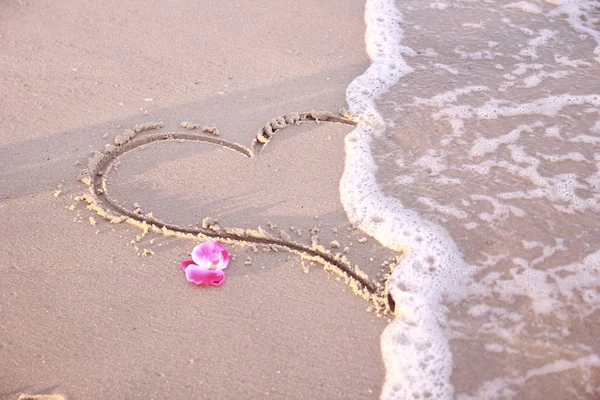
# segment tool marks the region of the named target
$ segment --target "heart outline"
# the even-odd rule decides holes
[[[103,152],[94,151],[88,161],[87,167],[80,172],[78,179],[89,187],[88,193],[78,196],[75,200],[87,202],[87,208],[95,212],[101,217],[113,223],[127,222],[143,230],[144,234],[151,231],[165,235],[197,240],[219,240],[225,243],[244,246],[257,244],[270,246],[297,254],[304,260],[318,262],[327,271],[340,275],[355,294],[370,302],[379,316],[394,313],[395,304],[388,291],[388,281],[395,264],[389,264],[390,272],[385,274],[381,280],[373,281],[363,272],[352,267],[344,255],[339,253],[334,255],[322,246],[314,243],[309,246],[271,236],[259,226],[257,229],[221,228],[216,221],[209,217],[204,218],[201,227],[185,227],[164,222],[154,217],[152,213],[146,214],[126,209],[108,195],[106,177],[119,157],[141,146],[171,140],[204,142],[224,147],[250,158],[258,154],[270,141],[274,133],[292,124],[298,125],[304,122],[329,122],[356,125],[354,118],[342,108],[338,115],[321,111],[317,112],[291,113],[274,118],[266,123],[258,132],[252,141],[252,148],[208,134],[203,128],[200,132],[150,132],[160,129],[164,126],[162,122],[152,122],[138,125],[115,138],[115,145],[107,144]],[[192,125],[193,129],[200,126],[195,124],[182,123],[183,128]]]

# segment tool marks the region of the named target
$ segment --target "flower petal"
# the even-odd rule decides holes
[[[189,265],[194,264],[194,261],[190,259],[188,260],[182,260],[180,263],[182,269],[185,270]]]
[[[194,264],[190,264],[185,270],[186,277],[188,281],[199,285],[203,284],[208,285],[219,285],[225,280],[225,276],[222,270],[218,269],[212,269],[204,268]]]
[[[220,270],[227,267],[230,260],[229,254],[226,248],[216,241],[208,241],[200,244],[195,247],[192,252],[192,259],[196,265],[207,268],[213,266]]]

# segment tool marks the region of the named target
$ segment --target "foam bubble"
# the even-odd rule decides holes
[[[518,394],[510,388],[521,387],[534,378],[546,375],[556,374],[561,372],[578,369],[589,371],[588,375],[592,376],[591,369],[600,366],[600,357],[593,355],[572,360],[561,359],[544,365],[538,368],[533,368],[527,371],[526,375],[516,377],[512,376],[508,376],[487,381],[477,389],[475,395],[460,394],[456,399],[460,400],[500,399],[513,398]],[[595,388],[589,384],[585,391],[589,394],[596,392]]]
[[[444,2],[434,2],[430,4],[430,7],[433,9],[444,10],[449,7],[448,3]]]
[[[592,64],[588,62],[582,60],[576,59],[578,60],[571,60],[568,56],[556,54],[555,53],[554,58],[556,63],[562,65],[573,67],[578,68],[576,67],[585,66],[591,66]]]
[[[517,8],[523,11],[530,13],[536,14],[540,14],[542,13],[542,9],[538,6],[534,4],[524,1],[518,1],[520,2],[510,3],[504,6],[506,8]]]
[[[471,157],[480,157],[486,154],[496,152],[499,146],[503,144],[515,143],[520,137],[523,132],[533,132],[533,129],[542,125],[540,122],[529,125],[522,125],[502,136],[490,139],[486,138],[479,138],[475,140],[470,152]]]

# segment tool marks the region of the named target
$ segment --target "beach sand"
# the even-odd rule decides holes
[[[74,199],[88,190],[76,177],[93,150],[101,150],[125,129],[151,121],[163,121],[163,132],[182,132],[181,121],[217,126],[224,140],[249,146],[258,129],[272,118],[293,111],[327,110],[335,113],[345,105],[345,87],[369,65],[363,43],[363,1],[285,2],[274,1],[210,2],[72,2],[62,0],[51,2],[12,1],[0,3],[0,60],[3,83],[0,87],[0,172],[1,270],[0,399],[16,399],[22,394],[60,394],[69,399],[296,398],[300,399],[377,398],[384,376],[378,340],[388,320],[366,310],[370,305],[335,276],[289,252],[228,246],[234,258],[227,271],[227,280],[221,287],[201,288],[186,282],[178,261],[188,257],[195,241],[142,232],[129,224],[110,224]],[[333,239],[349,249],[348,258],[373,277],[391,255],[349,227],[339,200],[338,186],[344,162],[343,138],[352,126],[315,122],[284,129],[256,157],[249,159],[214,144],[170,141],[138,148],[125,155],[108,180],[112,195],[129,208],[136,202],[162,220],[181,225],[199,225],[207,215],[230,227],[263,228],[278,237],[284,233],[308,247],[311,228],[318,228],[318,241],[326,248]]]

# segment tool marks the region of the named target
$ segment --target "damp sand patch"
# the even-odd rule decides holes
[[[206,216],[201,225],[196,227],[182,226],[164,221],[154,216],[152,212],[144,213],[139,205],[132,209],[122,206],[117,199],[112,197],[108,190],[108,179],[111,173],[120,162],[122,156],[136,149],[168,142],[201,142],[215,145],[231,150],[248,159],[252,159],[260,154],[260,150],[270,142],[274,134],[290,125],[298,125],[304,122],[329,122],[356,125],[355,121],[344,111],[337,115],[327,112],[318,112],[313,111],[304,113],[291,113],[270,120],[259,130],[250,147],[222,139],[217,128],[213,126],[209,127],[185,121],[180,124],[188,132],[156,132],[164,126],[161,122],[142,124],[126,130],[115,138],[114,142],[106,145],[103,151],[93,152],[85,169],[80,172],[79,180],[89,187],[88,192],[74,199],[87,203],[87,208],[112,223],[129,223],[142,231],[142,237],[151,232],[170,237],[177,237],[196,241],[215,240],[228,244],[245,247],[262,247],[264,251],[287,251],[298,255],[303,262],[320,264],[325,271],[338,275],[354,293],[370,303],[370,308],[383,315],[394,311],[394,305],[387,293],[387,282],[390,273],[399,261],[397,254],[389,260],[381,264],[381,270],[376,279],[371,279],[359,266],[349,260],[348,247],[343,245],[337,240],[328,242],[324,245],[319,243],[318,229],[310,231],[311,244],[303,244],[296,241],[287,232],[275,229],[276,225],[269,221],[265,222],[266,230],[259,226],[253,229],[230,227],[222,227],[216,219]],[[357,242],[364,246],[364,239]],[[252,265],[247,259],[244,265]]]

